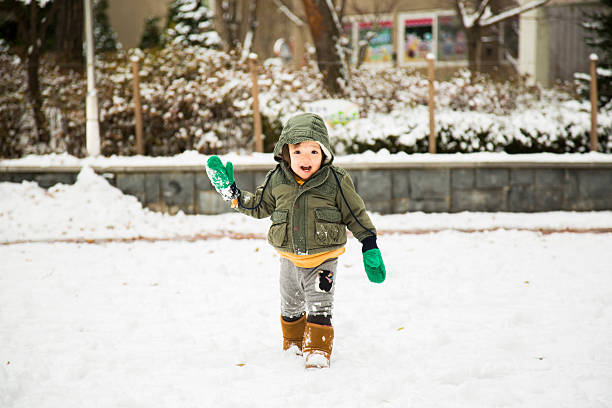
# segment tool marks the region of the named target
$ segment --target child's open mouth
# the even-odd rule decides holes
[[[302,166],[300,167],[302,171],[307,172],[309,172],[312,168],[312,166]]]

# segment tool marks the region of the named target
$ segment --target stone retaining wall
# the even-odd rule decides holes
[[[488,211],[520,212],[612,210],[612,163],[495,163],[450,163],[401,163],[347,164],[342,166],[350,172],[358,192],[363,198],[369,210],[385,214],[418,211],[433,212]],[[125,193],[136,196],[144,205],[154,210],[175,213],[180,210],[189,214],[216,214],[232,211],[213,189],[202,166],[168,166],[164,167],[121,167],[93,168]],[[42,187],[47,188],[57,183],[73,184],[80,168],[61,167],[53,168],[33,168],[0,166],[0,181],[20,182],[24,180],[36,181]],[[235,177],[239,188],[252,191],[263,181],[270,166],[255,165],[237,165]]]

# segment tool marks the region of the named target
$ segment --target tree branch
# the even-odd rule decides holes
[[[501,13],[482,20],[480,23],[481,26],[489,26],[508,19],[525,12],[541,6],[549,2],[551,0],[534,0],[524,5],[510,9]]]
[[[476,24],[480,25],[480,20],[487,10],[490,0],[483,0],[481,3],[480,1],[478,9],[474,12],[469,12],[465,4],[465,0],[456,0],[456,7],[462,23],[464,28],[468,28],[472,27]]]
[[[489,7],[490,0],[483,0],[479,5],[479,7],[475,14],[476,16],[476,21],[480,20],[487,9],[488,5]]]
[[[332,2],[332,0],[326,0],[329,9],[333,20],[335,25],[336,25],[338,33],[342,33],[342,26],[335,7],[334,6]]]
[[[274,0],[275,3],[278,7],[280,11],[284,14],[295,24],[300,27],[305,25],[305,22],[299,17],[294,13],[291,10],[288,6],[284,4],[282,0]]]
[[[249,28],[245,36],[243,43],[243,47],[240,62],[244,62],[250,53],[258,24],[257,17],[256,18],[257,10],[258,0],[252,0],[250,5],[249,14]]]
[[[54,25],[56,22],[56,15],[58,11],[59,7],[58,8],[59,1],[54,1],[51,5],[46,17],[43,18],[41,22],[41,31],[39,35],[41,43],[44,44],[45,39],[48,26],[53,23]]]
[[[338,6],[337,7],[337,11],[340,21],[342,21],[344,17],[345,9],[347,3],[345,0],[341,0],[343,1],[340,1]]]

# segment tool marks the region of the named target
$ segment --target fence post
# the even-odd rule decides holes
[[[597,86],[597,75],[596,71],[598,56],[594,53],[590,55],[590,90],[591,112],[590,146],[590,150],[596,152],[598,149],[597,126],[598,101]]]
[[[139,83],[139,60],[137,56],[132,56],[131,61],[132,61],[133,79],[133,94],[134,104],[135,122],[136,144],[136,150],[138,155],[144,155],[145,153],[143,137],[143,130],[142,113],[140,96]]]
[[[252,52],[249,56],[249,63],[252,79],[252,90],[253,104],[254,126],[255,150],[257,152],[263,153],[262,131],[261,116],[260,117],[259,100],[258,72],[257,63],[257,55]]]
[[[429,111],[429,153],[436,154],[436,145],[435,122],[435,115],[434,110],[435,106],[434,91],[435,69],[434,71],[434,57],[432,53],[427,54],[428,70],[429,97],[428,101]]]

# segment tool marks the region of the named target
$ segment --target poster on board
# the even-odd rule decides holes
[[[404,61],[424,61],[428,53],[432,52],[433,28],[433,18],[416,18],[412,19],[404,19]]]
[[[467,59],[467,39],[464,30],[463,30],[457,17],[448,15],[438,16],[437,55],[437,59],[440,61],[450,61],[463,60]]]
[[[364,62],[391,62],[393,50],[392,40],[393,26],[392,21],[382,21],[374,23],[366,22],[359,23],[359,40],[361,41],[365,39],[369,32],[372,32],[374,35],[369,42],[365,55]]]

